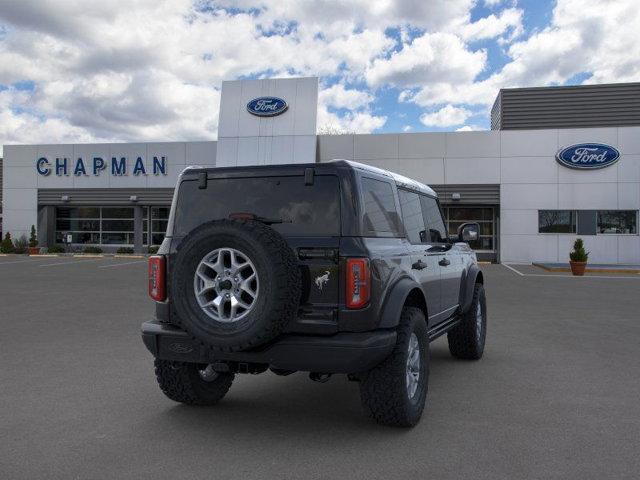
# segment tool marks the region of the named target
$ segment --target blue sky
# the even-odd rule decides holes
[[[319,76],[318,131],[369,133],[373,132],[478,130],[489,128],[489,110],[500,88],[527,86],[640,81],[640,42],[636,41],[640,25],[640,13],[635,0],[391,0],[379,3],[366,0],[135,0],[125,3],[107,2],[24,0],[0,4],[0,143],[193,140],[216,139],[221,81],[231,79],[288,76]]]

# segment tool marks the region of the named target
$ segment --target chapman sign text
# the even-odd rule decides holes
[[[154,156],[150,165],[145,165],[143,157],[138,157],[134,160],[129,161],[128,157],[113,157],[108,161],[100,157],[94,157],[91,159],[84,159],[80,157],[73,161],[65,157],[61,158],[49,159],[45,157],[38,158],[36,162],[37,173],[43,176],[47,176],[54,172],[58,176],[68,175],[81,176],[87,176],[91,175],[98,176],[104,171],[108,172],[113,176],[125,176],[130,173],[135,176],[152,174],[155,175],[167,175],[166,156],[158,157]]]

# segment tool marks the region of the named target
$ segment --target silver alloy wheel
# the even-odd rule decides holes
[[[412,333],[409,341],[406,371],[406,377],[407,391],[409,398],[413,398],[417,390],[420,373],[420,349],[418,339],[415,333]]]
[[[476,314],[476,334],[478,339],[480,339],[481,338],[482,330],[483,317],[481,304],[479,300],[477,303]]]
[[[259,284],[257,272],[255,267],[247,255],[233,248],[220,248],[206,254],[196,268],[194,279],[194,293],[200,307],[211,318],[219,322],[230,323],[238,321],[245,317],[252,309],[256,303],[259,291]]]
[[[199,369],[198,371],[200,378],[206,382],[211,382],[215,380],[218,376],[218,373],[213,369],[213,365],[212,364],[208,364],[204,369]]]

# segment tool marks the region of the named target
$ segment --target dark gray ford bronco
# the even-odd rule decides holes
[[[487,319],[483,278],[474,253],[465,242],[477,239],[479,224],[462,224],[455,239],[448,235],[436,194],[429,187],[400,175],[353,162],[338,160],[329,163],[218,168],[189,168],[182,173],[175,192],[166,237],[158,253],[149,260],[149,293],[156,303],[156,318],[141,325],[143,341],[155,358],[155,372],[162,391],[172,400],[195,405],[212,405],[224,397],[238,373],[258,374],[270,370],[279,376],[305,370],[315,381],[325,381],[333,374],[346,374],[359,384],[362,403],[367,413],[379,423],[411,427],[419,421],[426,401],[429,369],[429,342],[446,333],[451,354],[461,359],[478,360],[483,354]]]

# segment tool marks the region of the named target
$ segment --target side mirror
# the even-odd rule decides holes
[[[463,242],[471,242],[479,240],[480,226],[478,223],[463,223],[458,229],[458,241]]]

